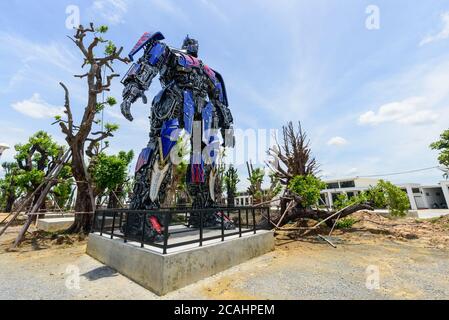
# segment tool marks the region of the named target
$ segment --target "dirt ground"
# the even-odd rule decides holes
[[[5,251],[16,235],[19,227],[12,228],[0,240],[0,299],[220,299],[449,299],[449,222],[448,217],[426,221],[414,219],[392,220],[368,213],[357,213],[354,217],[358,220],[349,231],[336,230],[330,239],[338,248],[334,248],[320,240],[314,234],[295,242],[290,234],[279,234],[275,251],[237,266],[162,297],[158,297],[85,254],[86,241],[75,237],[57,237],[49,235],[30,236],[21,248],[15,252]],[[326,236],[327,228],[318,231]]]

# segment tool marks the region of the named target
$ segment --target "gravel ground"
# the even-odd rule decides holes
[[[449,251],[415,245],[413,242],[399,243],[384,239],[377,239],[371,243],[367,241],[358,243],[353,240],[339,244],[337,249],[316,241],[280,244],[274,252],[252,260],[209,278],[167,295],[162,299],[449,299]],[[85,242],[70,246],[34,251],[0,253],[0,299],[161,299],[155,295],[93,259],[85,254]],[[366,288],[367,275],[366,270],[368,266],[376,266],[380,272],[380,289],[370,290]],[[79,290],[75,287],[79,278]]]

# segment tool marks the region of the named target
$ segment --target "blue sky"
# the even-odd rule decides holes
[[[58,113],[63,103],[63,93],[57,83],[62,80],[69,86],[77,115],[84,109],[86,90],[83,81],[73,78],[73,74],[80,74],[80,55],[67,37],[73,32],[65,27],[68,5],[78,5],[82,23],[109,24],[108,37],[128,52],[144,31],[161,31],[170,45],[179,46],[187,33],[200,41],[200,56],[208,64],[222,73],[227,84],[229,97],[237,129],[264,129],[279,128],[289,120],[301,121],[312,141],[313,151],[322,168],[324,178],[365,175],[402,171],[437,166],[437,154],[427,147],[449,125],[449,2],[441,0],[416,1],[404,0],[339,0],[302,1],[236,0],[165,0],[27,1],[17,0],[0,3],[0,141],[12,145],[21,142],[37,130],[46,129],[62,144],[63,138],[58,129],[50,125],[53,115]],[[118,106],[105,112],[105,121],[120,123],[121,129],[111,141],[111,152],[133,149],[138,153],[147,142],[148,122],[148,107],[137,102],[133,110],[136,121],[130,124],[120,117]],[[435,183],[442,179],[438,169],[423,172],[390,177],[395,182]],[[378,7],[380,15],[380,28],[372,31],[366,28],[367,8],[370,4]],[[122,88],[117,80],[110,95],[120,98]],[[117,63],[115,70],[124,75],[128,67]],[[14,153],[6,151],[1,160],[11,160]],[[154,95],[159,88],[157,80],[149,95]],[[241,165],[242,179],[245,171]]]

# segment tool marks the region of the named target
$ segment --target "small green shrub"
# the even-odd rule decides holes
[[[305,176],[295,176],[290,182],[288,187],[290,191],[297,194],[302,200],[301,206],[306,207],[312,206],[317,204],[321,196],[320,193],[322,189],[325,189],[326,185],[324,182],[312,175]]]
[[[347,217],[342,219],[341,219],[337,222],[336,227],[338,229],[349,229],[353,227],[353,226],[357,221],[357,220],[351,217]]]

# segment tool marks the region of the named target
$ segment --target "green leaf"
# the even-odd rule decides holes
[[[105,54],[107,55],[111,55],[115,54],[116,50],[116,48],[115,44],[111,41],[109,41],[105,48]]]
[[[96,29],[97,32],[102,33],[106,33],[108,31],[109,27],[105,25],[103,25],[99,27]]]
[[[113,106],[117,104],[117,100],[113,97],[108,97],[106,101],[106,102],[109,106]]]
[[[119,129],[119,125],[117,124],[106,123],[105,125],[105,129],[109,132],[114,132],[118,130]]]

